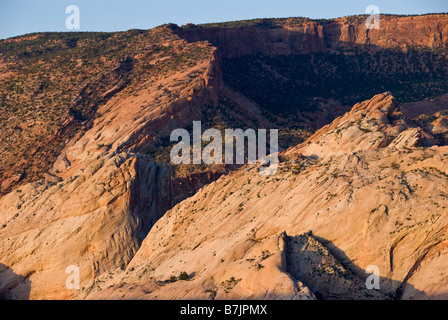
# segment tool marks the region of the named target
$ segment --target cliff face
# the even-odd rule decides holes
[[[445,99],[400,107],[389,92],[358,104],[304,142],[287,150],[276,177],[261,177],[256,166],[199,171],[194,168],[173,179],[169,166],[154,162],[151,155],[160,150],[173,129],[187,127],[195,120],[203,120],[211,127],[276,127],[259,102],[233,88],[224,87],[221,59],[260,55],[273,56],[320,52],[369,44],[385,48],[410,45],[436,46],[447,43],[447,15],[415,17],[382,18],[380,30],[366,31],[364,22],[347,18],[325,21],[279,22],[276,26],[204,27],[167,27],[82,38],[42,34],[17,40],[1,42],[0,69],[0,102],[7,119],[1,117],[0,172],[5,194],[0,199],[0,297],[12,299],[131,298],[180,298],[229,299],[233,298],[286,299],[343,298],[446,298],[446,233],[448,130]],[[295,79],[274,63],[261,63],[255,74],[265,84],[262,88],[243,67],[234,77],[241,80],[244,72],[255,89],[267,94],[259,96],[282,118],[273,98],[284,104],[286,83],[291,83],[292,106],[299,100]],[[364,291],[365,269],[371,263],[379,266],[383,278],[380,293]],[[66,268],[73,264],[80,268],[81,292],[65,288]],[[311,57],[311,63],[296,64],[292,74],[307,64],[312,75],[323,65],[322,74],[341,76],[337,69]],[[297,141],[311,133],[291,130],[299,124],[285,117],[285,134]],[[27,107],[30,101],[38,105],[55,97],[54,103],[36,113]],[[338,104],[331,100],[321,112],[331,121]],[[192,281],[166,281],[185,270]],[[432,67],[444,76],[443,55]],[[198,192],[172,208],[176,196],[194,193]],[[376,69],[382,69],[383,55],[374,58]],[[52,53],[52,60],[42,55],[42,46]],[[429,115],[410,121],[421,113],[424,105]],[[316,78],[302,84],[307,92]],[[77,83],[72,87],[61,87],[57,83]],[[91,47],[104,55],[91,55]],[[53,127],[52,116],[60,120]],[[397,80],[394,68],[390,78]]]
[[[148,157],[128,155],[123,153],[107,160],[102,159],[94,162],[70,178],[59,183],[41,182],[26,185],[0,199],[2,229],[0,235],[0,254],[2,263],[24,278],[19,281],[9,276],[8,269],[0,269],[0,295],[8,299],[68,299],[74,297],[75,291],[67,288],[65,284],[67,266],[72,265],[79,267],[80,285],[84,286],[100,274],[113,268],[126,266],[137,250],[141,242],[151,227],[171,205],[172,191],[169,168],[155,164]]]
[[[210,55],[210,59],[188,68],[182,72],[173,73],[168,76],[139,84],[116,95],[98,109],[99,117],[93,122],[92,127],[81,136],[75,137],[62,151],[56,160],[50,172],[55,175],[64,178],[68,177],[91,161],[92,158],[112,155],[122,151],[129,151],[135,153],[142,153],[154,151],[160,138],[169,136],[172,130],[190,125],[192,121],[200,119],[202,106],[215,104],[222,84],[219,56],[215,48]]]
[[[179,31],[179,35],[189,41],[201,41],[206,40],[218,47],[225,58],[237,58],[243,56],[253,56],[262,55],[271,56],[298,53],[305,53],[322,51],[325,47],[323,27],[314,22],[310,22],[294,29],[269,29],[253,27],[219,28],[196,28],[183,30]]]
[[[215,105],[222,83],[220,58],[216,49],[206,44],[189,44],[172,34],[166,35],[163,30],[151,30],[160,36],[167,36],[164,43],[159,44],[165,51],[157,49],[146,55],[135,56],[129,82],[119,88],[113,82],[105,81],[104,86],[94,82],[84,87],[74,101],[109,97],[96,104],[95,116],[80,130],[64,143],[55,161],[51,163],[45,179],[19,186],[0,199],[0,296],[9,299],[69,299],[74,297],[76,290],[68,290],[64,282],[67,277],[66,268],[71,265],[79,266],[81,287],[86,286],[101,273],[117,268],[123,268],[128,264],[152,226],[173,204],[174,197],[170,166],[156,163],[145,153],[154,151],[160,138],[169,135],[172,129],[188,126],[194,120],[200,119],[203,105]],[[152,66],[149,73],[140,73],[142,65]],[[169,63],[177,57],[177,62]],[[14,278],[11,274],[21,275]]]
[[[125,271],[110,277],[106,274],[101,284],[83,292],[80,297],[86,298],[209,299],[261,298],[276,299],[386,299],[390,297],[400,299],[447,299],[447,242],[448,147],[431,144],[421,147],[424,131],[403,117],[393,97],[386,93],[354,106],[351,111],[324,128],[304,143],[283,155],[291,160],[281,163],[277,175],[270,177],[259,176],[257,165],[249,165],[210,184],[166,213],[156,224]],[[380,290],[365,290],[366,268],[371,265],[377,266],[380,272]],[[183,271],[187,272],[191,280],[170,282],[171,276],[177,276]]]
[[[123,151],[145,152],[154,147],[160,136],[165,135],[174,127],[181,127],[200,117],[202,104],[215,104],[222,81],[220,57],[216,49],[204,43],[189,43],[175,35],[166,26],[144,31],[133,30],[119,33],[87,33],[80,35],[76,33],[57,34],[44,33],[34,36],[0,41],[0,122],[0,195],[9,192],[17,185],[43,179],[60,153],[66,154],[66,159],[56,165],[56,175],[64,176],[61,170],[79,154],[87,155],[86,149],[92,148],[90,154],[104,152],[106,148],[98,148],[98,143],[115,151],[113,143]]]
[[[432,47],[448,43],[448,15],[435,15],[404,17],[394,17],[382,15],[380,22],[380,29],[367,30],[365,23],[366,17],[353,21],[348,18],[342,18],[324,22],[308,21],[293,24],[277,25],[275,27],[251,26],[223,27],[210,27],[192,26],[176,30],[177,34],[190,42],[206,40],[218,47],[225,58],[236,58],[244,56],[255,56],[259,55],[272,56],[318,52],[339,48],[350,48],[367,45],[377,46],[382,48],[401,47],[416,45]]]

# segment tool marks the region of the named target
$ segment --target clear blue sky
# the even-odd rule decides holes
[[[65,12],[65,8],[69,5],[77,5],[80,9],[80,31],[121,31],[134,28],[147,29],[170,22],[182,25],[190,22],[195,23],[217,22],[256,18],[301,16],[313,18],[331,18],[364,13],[368,5],[377,5],[382,13],[413,14],[448,12],[448,0],[371,0],[367,1],[361,0],[223,0],[219,1],[211,0],[129,0],[125,1],[111,0],[105,1],[99,0],[0,0],[0,39],[33,32],[52,31],[66,31],[65,21],[68,16]]]

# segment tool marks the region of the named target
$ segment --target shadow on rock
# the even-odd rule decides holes
[[[31,287],[31,282],[29,279],[30,274],[27,276],[22,276],[17,274],[9,267],[1,263],[0,264],[0,300],[28,300],[30,295]]]

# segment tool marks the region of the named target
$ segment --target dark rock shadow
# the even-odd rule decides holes
[[[317,299],[322,300],[401,300],[405,289],[407,294],[410,294],[418,300],[426,300],[430,299],[435,300],[448,298],[444,295],[428,297],[425,292],[418,290],[406,281],[398,281],[379,275],[379,282],[380,286],[379,290],[366,288],[366,280],[371,274],[358,266],[339,248],[329,241],[310,232],[304,235],[286,237],[286,249],[287,271],[292,277],[304,283],[315,295]]]
[[[31,287],[31,282],[29,279],[30,274],[27,276],[22,276],[17,274],[9,267],[1,263],[0,264],[0,300],[28,300],[30,295]]]

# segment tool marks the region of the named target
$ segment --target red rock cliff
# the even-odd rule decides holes
[[[448,14],[436,14],[432,15],[397,17],[382,15],[380,21],[380,29],[367,30],[364,17],[346,17],[328,21],[315,21],[309,20],[304,22],[291,24],[279,24],[274,27],[258,26],[221,27],[217,26],[209,27],[196,26],[176,29],[176,33],[190,42],[207,40],[219,48],[223,57],[228,58],[236,58],[242,56],[264,55],[271,56],[294,54],[304,54],[312,52],[319,52],[342,47],[362,46],[368,44],[385,48],[417,45],[432,47],[448,43]]]

